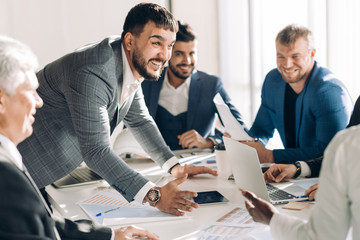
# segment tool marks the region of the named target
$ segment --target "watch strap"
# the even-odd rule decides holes
[[[301,166],[300,162],[297,161],[293,163],[295,166],[297,170],[294,176],[292,177],[295,178],[296,178],[300,176],[301,172]]]
[[[172,169],[176,166],[180,165],[181,164],[177,163],[176,164],[169,168],[168,173],[171,174]]]

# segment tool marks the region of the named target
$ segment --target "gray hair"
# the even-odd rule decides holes
[[[4,90],[7,94],[12,95],[16,93],[16,89],[19,85],[23,83],[24,79],[17,76],[24,71],[32,70],[36,70],[38,66],[38,61],[35,55],[28,46],[14,39],[4,36],[0,36],[0,88]]]

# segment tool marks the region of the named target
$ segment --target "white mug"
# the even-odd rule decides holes
[[[215,147],[215,153],[217,168],[218,176],[223,179],[226,180],[227,180],[232,173],[231,167],[229,162],[227,159],[226,151],[224,145],[222,144],[217,144]]]

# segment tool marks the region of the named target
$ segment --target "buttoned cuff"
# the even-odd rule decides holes
[[[310,177],[311,175],[311,170],[309,166],[306,162],[302,161],[299,161],[299,162],[301,166],[301,175],[300,173],[299,177]]]
[[[218,145],[218,143],[214,137],[207,137],[206,139],[210,140],[214,145],[214,147],[217,143]]]
[[[111,239],[109,240],[114,240],[115,238],[115,232],[113,228],[111,228],[112,236],[111,234]]]
[[[170,168],[179,163],[179,161],[175,155],[174,157],[173,157],[168,160],[163,164],[162,169],[166,172],[168,172]]]
[[[150,181],[146,183],[138,192],[135,196],[134,199],[135,201],[143,204],[143,202],[145,198],[146,195],[151,188],[155,186],[155,184]]]

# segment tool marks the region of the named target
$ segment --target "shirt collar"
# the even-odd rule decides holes
[[[21,155],[14,143],[8,138],[1,134],[0,135],[0,143],[11,156],[12,157],[11,161],[20,169],[23,170],[23,164]]]
[[[124,64],[123,65],[123,86],[125,86],[133,84],[141,84],[144,80],[144,78],[142,77],[138,79],[135,79],[134,75],[133,75],[129,64],[127,59],[125,50],[123,46],[124,45],[121,45],[123,54],[122,55],[122,60]]]
[[[174,89],[174,87],[170,84],[169,80],[168,75],[169,68],[167,68],[165,73],[164,80],[165,84],[166,84],[170,87]],[[184,83],[179,86],[179,87],[182,86],[187,86],[185,87],[189,88],[191,80],[191,78],[192,74],[196,71],[194,70],[190,76],[186,79]]]

